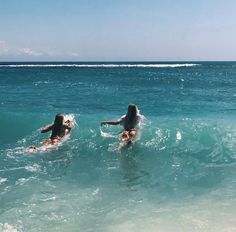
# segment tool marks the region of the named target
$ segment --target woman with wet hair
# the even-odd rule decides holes
[[[41,133],[45,133],[49,131],[52,131],[51,135],[49,139],[45,140],[43,144],[45,145],[54,144],[58,143],[65,135],[69,133],[73,126],[72,125],[70,121],[68,121],[64,122],[64,115],[62,114],[57,114],[55,117],[54,123],[46,126],[41,129]]]
[[[112,121],[105,121],[101,122],[101,125],[107,125],[105,124],[112,125],[122,125],[124,129],[121,133],[121,138],[122,142],[130,143],[134,142],[137,135],[138,130],[140,126],[143,116],[139,114],[139,111],[137,106],[133,104],[129,104],[127,114],[121,117],[120,119]]]
[[[64,136],[70,133],[71,130],[73,126],[73,122],[70,120],[66,120],[68,121],[64,122],[64,115],[62,114],[58,114],[55,116],[54,123],[46,126],[41,129],[41,133],[45,133],[51,131],[52,131],[50,138],[49,138],[44,141],[42,146],[38,148],[36,146],[32,146],[28,147],[27,152],[31,153],[35,152],[40,149],[46,149],[48,146],[53,145],[59,144]]]

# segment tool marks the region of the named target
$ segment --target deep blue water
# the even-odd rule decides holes
[[[182,62],[150,63],[146,62],[120,63],[77,63],[0,63],[0,231],[159,231],[163,232],[190,231],[236,231],[236,220],[234,216],[236,212],[236,127],[235,123],[236,107],[236,62]],[[56,149],[29,155],[24,149],[33,144],[37,146],[50,135],[40,134],[41,127],[52,122],[55,115],[60,112],[74,115],[77,123],[69,139]],[[135,103],[146,118],[136,143],[129,148],[119,149],[119,135],[120,127],[111,126],[100,128],[100,120],[115,119],[126,113],[128,103]]]

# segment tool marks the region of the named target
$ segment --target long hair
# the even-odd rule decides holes
[[[136,105],[132,104],[129,104],[128,106],[128,110],[126,115],[125,126],[124,124],[125,128],[129,128],[131,125],[131,127],[137,123],[137,116],[139,113],[139,111]]]
[[[59,131],[61,128],[63,124],[64,118],[63,114],[58,114],[55,116],[54,125],[54,130]]]
[[[126,115],[126,119],[129,121],[133,121],[137,115],[138,114],[138,110],[137,106],[133,104],[129,104],[128,106],[128,110]]]

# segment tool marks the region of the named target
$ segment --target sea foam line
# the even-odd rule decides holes
[[[180,64],[176,63],[178,64],[6,64],[8,65],[4,64],[0,65],[0,67],[20,68],[21,67],[70,67],[89,68],[117,68],[121,67],[130,68],[170,68],[187,67],[191,67],[201,65],[199,64],[186,63]]]

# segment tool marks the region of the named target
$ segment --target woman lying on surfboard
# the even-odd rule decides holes
[[[129,104],[128,106],[128,110],[127,114],[121,117],[120,119],[112,121],[105,121],[101,122],[101,125],[107,125],[105,124],[112,125],[121,125],[125,128],[124,129],[121,133],[121,138],[122,142],[129,143],[130,143],[134,142],[138,132],[143,116],[139,114],[139,111],[137,106],[133,104]]]
[[[64,122],[64,116],[61,114],[57,114],[56,116],[53,124],[49,125],[46,126],[41,129],[41,133],[45,133],[49,131],[52,131],[50,138],[44,141],[43,145],[55,144],[59,143],[64,136],[70,133],[70,129],[71,130],[73,126],[72,127],[71,121],[67,120],[69,121]]]
[[[44,141],[42,146],[45,147],[49,146],[50,145],[54,145],[60,143],[62,139],[64,136],[69,134],[73,126],[73,125],[72,121],[68,120],[64,122],[64,115],[62,114],[57,114],[55,117],[54,123],[46,126],[41,129],[41,133],[45,133],[51,131],[52,131],[50,138],[49,138]],[[34,146],[30,146],[28,149],[29,152],[33,152],[36,151],[37,148]]]

